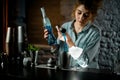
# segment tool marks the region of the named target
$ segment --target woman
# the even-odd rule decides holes
[[[73,9],[72,15],[73,19],[74,20],[64,23],[61,27],[66,29],[65,37],[64,39],[64,35],[61,33],[59,28],[57,28],[58,33],[58,37],[57,41],[59,46],[59,57],[58,59],[59,63],[57,64],[61,65],[60,55],[63,54],[64,50],[64,44],[66,41],[68,49],[68,53],[70,56],[70,60],[69,65],[68,63],[69,68],[79,67],[86,68],[99,68],[98,63],[98,57],[97,57],[99,52],[100,42],[100,30],[94,25],[91,23],[93,22],[95,17],[97,14],[97,10],[98,10],[100,6],[102,1],[100,0],[78,0]],[[45,28],[44,33],[44,38],[47,38],[48,34],[48,32]]]

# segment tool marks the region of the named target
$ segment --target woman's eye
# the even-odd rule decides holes
[[[78,14],[81,14],[81,12],[78,12]]]
[[[89,17],[89,14],[84,14],[84,16],[85,18]]]

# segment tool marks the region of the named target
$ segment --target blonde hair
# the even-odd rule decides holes
[[[73,8],[71,16],[73,17],[71,18],[75,18],[75,12],[76,8],[80,5],[84,5],[87,10],[91,12],[90,13],[92,14],[92,20],[91,21],[93,22],[95,17],[96,17],[98,9],[102,6],[102,0],[77,0]]]

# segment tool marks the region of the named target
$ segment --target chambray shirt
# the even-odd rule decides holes
[[[70,21],[63,24],[62,27],[66,29],[67,33],[68,33],[72,40],[75,44],[75,46],[76,46],[83,49],[83,51],[81,55],[82,56],[78,56],[80,57],[76,60],[70,56],[69,61],[68,67],[69,66],[71,68],[75,67],[90,68],[99,68],[98,65],[98,57],[100,42],[101,35],[100,34],[100,29],[95,26],[94,25],[89,23],[84,27],[82,31],[77,34],[75,34],[74,29],[74,28],[73,24],[75,20],[71,21]],[[59,61],[58,64],[61,65],[61,58],[62,60],[61,56],[64,51],[64,42],[59,40],[57,40],[58,44],[60,45],[59,50],[59,54],[60,58],[59,56],[58,60]]]

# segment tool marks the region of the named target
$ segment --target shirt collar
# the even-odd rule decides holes
[[[85,31],[89,29],[91,25],[92,25],[90,21],[85,25],[85,26],[82,31]],[[75,20],[72,20],[70,29],[73,29],[74,24]]]
[[[85,31],[89,29],[92,24],[90,23],[92,22],[88,22],[85,26],[82,31]]]

